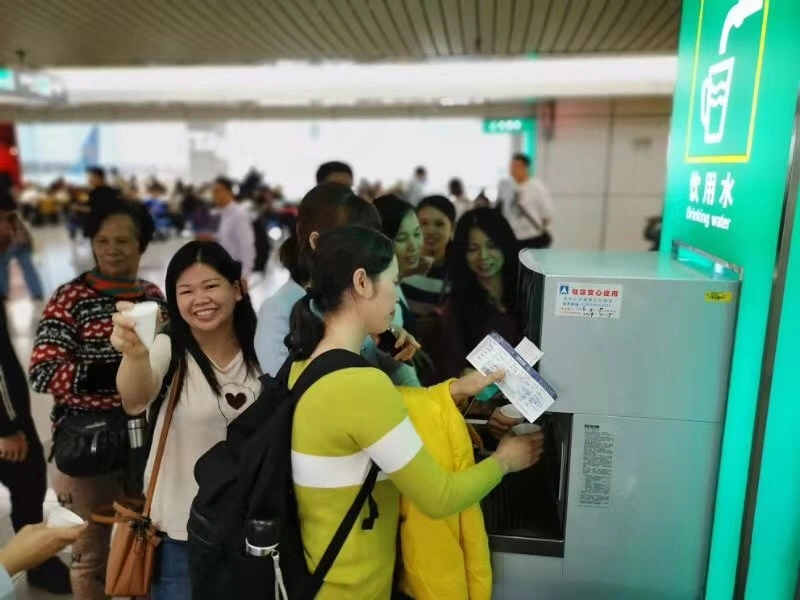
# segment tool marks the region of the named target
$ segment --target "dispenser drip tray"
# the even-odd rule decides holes
[[[558,514],[555,496],[548,481],[546,464],[542,461],[530,469],[506,476],[498,487],[485,498],[481,504],[492,551],[520,554],[529,554],[558,557],[564,557],[564,533]]]

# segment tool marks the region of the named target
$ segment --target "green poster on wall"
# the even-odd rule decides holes
[[[728,600],[732,595],[738,553],[740,530],[773,273],[781,221],[794,115],[800,79],[800,2],[794,0],[685,0],[683,6],[678,73],[673,106],[661,251],[669,253],[674,240],[685,243],[741,267],[743,277],[713,526],[706,598]]]

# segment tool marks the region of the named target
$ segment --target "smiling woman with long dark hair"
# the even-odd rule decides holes
[[[242,284],[241,267],[218,243],[194,241],[183,246],[169,262],[166,279],[167,303],[170,320],[167,334],[159,334],[148,351],[134,331],[132,319],[116,314],[111,342],[124,355],[117,376],[117,384],[125,410],[131,414],[139,414],[155,400],[168,372],[177,369],[185,374],[178,384],[177,408],[172,420],[156,485],[151,514],[155,526],[166,535],[158,550],[158,566],[153,584],[153,600],[190,600],[191,593],[186,546],[189,508],[198,488],[193,475],[195,462],[216,443],[225,439],[227,425],[241,414],[258,396],[260,372],[253,343],[256,317]],[[167,403],[162,403],[153,438],[158,439],[164,420]],[[145,486],[152,470],[156,445],[153,444],[145,473]],[[121,302],[118,308],[123,311],[131,307]]]
[[[488,208],[480,208],[466,212],[459,221],[448,256],[448,269],[451,280],[451,294],[443,312],[442,324],[447,341],[440,376],[458,376],[468,365],[465,356],[489,333],[495,330],[514,346],[522,336],[516,313],[516,301],[519,246],[508,222],[498,211]]]

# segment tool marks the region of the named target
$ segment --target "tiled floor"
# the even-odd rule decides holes
[[[35,249],[34,260],[39,269],[47,297],[61,284],[93,265],[91,249],[87,240],[71,242],[62,226],[50,226],[33,230]],[[6,307],[11,336],[21,362],[27,368],[34,336],[42,304],[29,300],[26,288],[16,265],[12,263],[12,283],[10,296]],[[140,276],[153,282],[163,288],[167,264],[174,253],[187,240],[183,239],[172,239],[167,242],[153,242],[141,260]],[[288,277],[288,273],[277,265],[277,257],[272,256],[266,276],[254,275],[250,282],[250,294],[254,306],[257,310],[262,301],[276,290]],[[32,414],[40,437],[48,451],[50,438],[50,427],[49,416],[52,405],[52,397],[31,392]],[[8,516],[10,512],[10,503],[7,490],[0,485],[0,545],[10,538],[13,533]],[[17,592],[19,600],[43,600],[56,597],[29,590],[21,577]],[[55,502],[55,497],[51,489],[45,503],[46,512]]]

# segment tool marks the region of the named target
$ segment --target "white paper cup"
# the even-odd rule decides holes
[[[516,420],[518,423],[522,423],[526,419],[519,409],[512,404],[508,404],[500,408],[500,412],[507,418]]]
[[[537,433],[542,430],[541,426],[537,424],[527,423],[521,423],[512,427],[513,435],[525,435]]]
[[[152,300],[135,304],[133,308],[126,311],[122,314],[127,317],[134,319],[135,322],[134,329],[144,346],[149,350],[154,342],[159,308],[158,304]]]
[[[73,512],[61,506],[55,506],[50,512],[47,519],[47,526],[52,528],[61,527],[74,527],[84,525],[84,520],[79,516]]]

